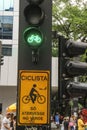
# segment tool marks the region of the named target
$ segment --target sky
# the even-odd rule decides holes
[[[74,3],[75,5],[75,1],[77,0],[71,0],[73,5]],[[82,0],[83,3],[86,3],[87,1],[87,0]]]

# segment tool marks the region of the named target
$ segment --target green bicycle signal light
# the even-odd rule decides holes
[[[42,45],[43,41],[43,34],[38,28],[34,27],[30,27],[26,29],[25,28],[23,35],[24,33],[24,39],[27,44],[33,49],[35,49]]]

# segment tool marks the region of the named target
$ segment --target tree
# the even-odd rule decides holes
[[[61,0],[57,1],[59,0],[53,0],[53,20],[52,18],[53,22],[53,30],[59,31],[57,32],[65,36],[66,37],[76,39],[74,40],[80,39],[82,41],[86,41],[87,39],[87,25],[86,27],[87,23],[87,1],[85,2],[82,0],[75,0],[75,2],[72,2],[72,0],[65,0],[59,1]]]
[[[87,0],[74,0],[74,3],[73,0],[53,0],[53,9],[52,24],[53,30],[55,30],[60,34],[70,39],[77,40],[81,40],[83,42],[87,42]],[[81,58],[81,61],[85,61],[86,60],[87,62],[87,52],[79,58]],[[87,78],[82,78],[81,76],[81,80],[85,82],[86,80],[87,82]],[[54,46],[55,42],[53,42],[53,49],[51,50],[54,50]],[[58,46],[58,42],[56,42],[56,46]]]

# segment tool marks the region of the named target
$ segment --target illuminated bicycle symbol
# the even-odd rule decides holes
[[[37,35],[31,35],[28,39],[29,42],[31,43],[35,41],[35,42],[40,43],[41,43],[41,38]]]
[[[37,95],[36,99],[39,104],[44,104],[46,101],[46,97],[42,95],[38,94]],[[29,103],[31,99],[29,95],[26,95],[22,97],[22,102],[25,104]]]

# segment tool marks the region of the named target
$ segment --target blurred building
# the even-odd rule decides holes
[[[17,68],[18,46],[18,27],[19,21],[18,23],[19,15],[19,1],[13,0],[0,0],[0,42],[1,40],[3,45],[2,48],[2,53],[4,57],[4,65],[1,66],[0,83],[0,107],[1,107],[3,112],[4,112],[7,106],[16,101],[16,97],[17,79]]]

